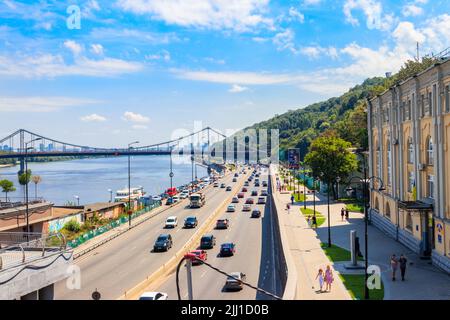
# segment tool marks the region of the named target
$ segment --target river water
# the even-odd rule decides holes
[[[32,174],[42,176],[42,182],[37,185],[37,195],[58,205],[62,205],[68,202],[77,203],[75,195],[79,196],[80,205],[95,202],[106,202],[110,200],[110,194],[108,189],[112,189],[114,198],[116,190],[127,188],[128,184],[128,157],[112,157],[41,163],[28,162],[28,168],[32,170]],[[170,156],[166,155],[138,156],[131,157],[131,187],[143,186],[145,191],[150,195],[160,194],[170,186]],[[188,157],[176,157],[173,162],[173,185],[177,186],[191,182],[191,163]],[[0,168],[0,179],[7,179],[14,182],[17,191],[7,195],[13,201],[23,200],[23,187],[19,185],[17,177],[19,166],[4,168]],[[207,176],[207,169],[197,165],[197,177]],[[31,201],[35,196],[35,185],[31,182],[29,186],[29,196]],[[4,194],[0,194],[1,199],[4,200]]]

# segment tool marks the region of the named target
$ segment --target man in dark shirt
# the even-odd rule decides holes
[[[402,281],[404,281],[405,273],[406,272],[407,260],[406,258],[402,253],[399,259],[400,270],[401,272]]]

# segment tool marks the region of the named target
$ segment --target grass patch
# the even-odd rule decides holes
[[[350,261],[351,259],[351,255],[350,251],[347,250],[335,245],[330,246],[329,248],[327,243],[321,243],[321,246],[327,256],[330,260],[334,262],[345,261]],[[362,261],[363,261],[363,257],[358,257],[357,260]]]
[[[362,204],[358,203],[349,203],[351,204],[346,204],[346,209],[347,209],[352,212],[359,212],[363,213],[364,212],[364,208]]]
[[[306,196],[304,194],[300,193],[301,194],[295,193],[293,193],[294,197],[296,202],[304,202],[306,200]]]
[[[317,225],[318,227],[320,226],[325,222],[326,218],[320,212],[316,211],[315,210],[316,216]],[[311,218],[314,214],[314,210],[312,209],[306,208],[300,208],[301,213],[305,216],[311,216]]]
[[[364,300],[364,292],[365,276],[363,275],[343,274],[339,274],[340,277],[347,290],[349,291],[353,299]],[[373,289],[369,291],[370,300],[383,300],[384,296],[384,286],[381,281],[381,289]]]

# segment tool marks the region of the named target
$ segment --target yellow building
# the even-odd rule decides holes
[[[377,183],[371,184],[370,217],[373,224],[422,256],[431,258],[434,264],[450,273],[450,100],[450,59],[441,59],[439,63],[395,86],[369,101],[368,115],[370,156],[369,161],[370,174],[382,179],[386,190],[379,191]]]

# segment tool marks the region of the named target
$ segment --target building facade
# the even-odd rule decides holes
[[[438,63],[424,71],[391,88],[382,94],[370,100],[368,108],[369,143],[369,169],[371,176],[380,177],[386,190],[380,191],[378,179],[371,185],[370,218],[373,224],[425,258],[430,257],[433,263],[450,273],[450,63],[450,59],[441,59]]]

